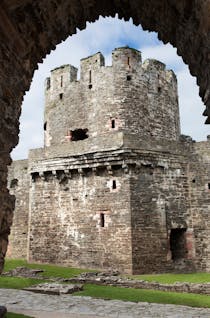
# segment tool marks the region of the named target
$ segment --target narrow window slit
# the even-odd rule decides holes
[[[116,189],[117,188],[116,181],[117,180],[113,180],[112,183],[112,189]]]
[[[64,99],[63,98],[63,93],[60,93],[59,96],[60,100]]]
[[[89,83],[88,88],[91,89],[92,89],[92,73],[90,69],[89,74]]]
[[[101,227],[105,227],[105,217],[104,213],[100,213],[100,225]]]
[[[111,128],[114,129],[115,127],[115,119],[112,119],[111,122]]]
[[[61,76],[60,86],[63,87],[63,76]]]

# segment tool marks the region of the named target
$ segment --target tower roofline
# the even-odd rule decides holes
[[[67,67],[73,68],[77,69],[78,68],[73,65],[69,64],[63,64],[63,65],[56,67],[50,71],[51,73],[58,70],[63,69]]]
[[[86,60],[90,58],[94,57],[94,56],[99,54],[104,57],[102,53],[99,51],[95,53],[84,58],[81,58],[80,61]]]

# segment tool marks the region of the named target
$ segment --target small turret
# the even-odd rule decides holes
[[[90,86],[92,86],[94,81],[94,77],[95,73],[97,73],[101,67],[105,65],[104,56],[99,52],[95,54],[86,58],[81,59],[80,66],[81,70],[80,75],[80,80],[89,88],[93,88]]]
[[[135,49],[127,47],[122,47],[120,48],[116,48],[112,53],[112,65],[114,68],[118,68],[121,69],[121,68],[129,70],[134,70],[139,69],[142,61],[141,54],[141,52]]]

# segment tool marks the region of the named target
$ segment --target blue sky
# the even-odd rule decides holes
[[[196,84],[196,79],[190,75],[187,65],[183,63],[182,58],[177,55],[176,49],[169,44],[165,45],[159,41],[155,32],[151,32],[143,31],[141,27],[134,26],[131,20],[127,22],[115,18],[101,18],[94,23],[88,23],[86,29],[82,31],[77,30],[77,34],[70,37],[65,41],[57,45],[56,49],[46,56],[43,62],[35,72],[31,86],[30,91],[26,93],[24,99],[20,124],[20,140],[18,145],[14,150],[12,154],[13,159],[22,159],[27,158],[29,149],[43,147],[43,122],[44,100],[44,79],[50,75],[50,70],[63,64],[71,64],[79,68],[80,59],[100,51],[105,57],[107,66],[111,64],[111,52],[114,48],[127,45],[135,48],[141,51],[143,59],[154,58],[165,63],[168,69],[173,69],[176,74],[178,79],[179,101],[180,108],[181,128],[183,134],[190,135],[196,140],[206,140],[206,136],[210,133],[209,125],[204,125],[205,118],[202,115],[204,106],[198,94],[198,88]]]

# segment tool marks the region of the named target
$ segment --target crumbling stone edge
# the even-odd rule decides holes
[[[112,286],[128,288],[145,289],[150,289],[162,291],[173,292],[186,293],[190,293],[210,295],[210,283],[199,283],[201,284],[193,283],[187,283],[187,282],[171,284],[163,284],[156,282],[150,282],[142,280],[136,280],[116,275],[110,275],[110,276],[105,273],[82,273],[80,276],[68,279],[62,279],[63,282],[67,282],[85,284],[85,283],[101,285],[108,286]]]

